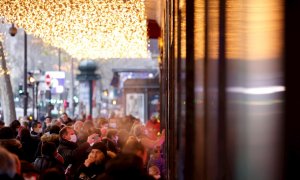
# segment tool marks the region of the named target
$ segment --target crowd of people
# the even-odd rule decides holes
[[[3,122],[0,122],[0,179],[48,180],[69,180],[74,179],[91,180],[95,179],[100,180],[112,180],[165,179],[165,159],[162,150],[162,146],[165,140],[165,131],[160,129],[160,121],[154,116],[147,121],[145,125],[138,119],[130,115],[123,117],[117,117],[81,120],[73,120],[64,112],[61,117],[55,119],[48,116],[41,121],[30,121],[26,118],[19,120],[14,120],[9,126],[5,126]]]

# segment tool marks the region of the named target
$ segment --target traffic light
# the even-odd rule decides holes
[[[66,100],[64,100],[63,104],[64,108],[68,108],[69,106],[69,102]]]
[[[51,85],[51,78],[49,74],[46,74],[45,78],[45,82],[48,87]]]
[[[35,82],[35,78],[33,77],[33,73],[32,72],[28,72],[27,82],[29,86],[33,86]]]
[[[23,95],[24,91],[23,92],[23,87],[24,86],[20,85],[18,87],[18,93],[19,95]]]

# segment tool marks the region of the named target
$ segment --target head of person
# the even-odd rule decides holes
[[[52,118],[49,116],[47,116],[44,121],[46,126],[47,127],[51,126]]]
[[[51,124],[53,125],[57,125],[57,126],[61,127],[62,123],[60,120],[60,118],[52,120]]]
[[[30,139],[31,138],[30,131],[28,129],[24,128],[23,128],[19,131],[19,135],[18,135],[21,141],[22,142],[23,142]]]
[[[118,127],[117,123],[118,119],[116,118],[112,118],[110,119],[109,120],[109,127],[112,128],[116,129]]]
[[[83,122],[79,120],[80,121],[76,121],[74,124],[74,130],[77,132],[81,132],[83,127]]]
[[[32,130],[37,133],[42,133],[42,126],[41,122],[37,121],[33,123],[32,126]]]
[[[64,123],[68,122],[69,118],[67,113],[63,113],[61,116],[61,118],[63,122]]]
[[[115,129],[109,129],[107,133],[107,138],[111,139],[112,140],[116,143],[117,143],[118,139],[118,131]]]
[[[108,128],[108,120],[104,118],[100,118],[99,123],[99,128]]]
[[[31,163],[26,161],[21,161],[21,173],[24,179],[25,180],[37,180],[39,176],[39,173]]]
[[[159,179],[161,177],[160,174],[160,169],[156,166],[155,165],[150,167],[149,167],[148,171],[149,175],[155,178],[155,179]]]
[[[122,153],[127,154],[134,154],[141,158],[144,164],[145,165],[147,161],[147,153],[145,148],[143,144],[142,144],[136,140],[133,139],[128,141],[127,142],[124,146],[122,150]]]
[[[74,130],[72,130],[74,129],[68,126],[67,126],[63,128],[62,128],[59,133],[60,138],[68,141],[76,143],[77,141],[77,137]]]
[[[129,136],[129,132],[127,130],[123,129],[121,129],[120,131],[119,129],[118,136],[118,145],[122,148],[126,142]]]
[[[95,164],[99,164],[107,159],[107,149],[105,145],[101,142],[99,142],[95,143],[90,149],[90,152],[88,156],[88,158],[91,158],[95,160]]]
[[[27,129],[30,129],[30,124],[28,120],[21,120],[21,127],[23,127]]]
[[[12,128],[10,127],[4,127],[0,129],[0,139],[11,139],[15,138],[14,136],[14,132]]]
[[[0,148],[0,175],[3,176],[5,175],[9,177],[9,178],[13,178],[15,176],[16,172],[16,164],[14,158],[10,152],[9,152],[5,149],[1,147]]]
[[[55,125],[51,125],[49,132],[51,134],[59,134],[60,128],[59,126]]]
[[[11,127],[13,131],[17,133],[18,131],[18,129],[21,125],[19,121],[17,120],[15,120],[10,123],[10,127]]]
[[[147,131],[146,133],[146,127],[145,129],[144,125],[140,124],[138,125],[137,125],[133,127],[133,135],[135,135],[137,137],[141,137],[145,135],[146,135]]]
[[[43,142],[42,144],[41,153],[42,155],[52,157],[56,151],[56,145],[52,142]]]
[[[95,128],[93,122],[94,121],[85,121],[83,124],[82,129],[84,134],[85,133],[88,135],[90,135],[95,132]]]

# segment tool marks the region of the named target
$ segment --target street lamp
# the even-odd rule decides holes
[[[13,23],[12,25],[9,29],[9,31],[10,35],[14,37],[17,33],[17,29],[14,25]]]
[[[27,84],[27,35],[24,29],[24,76],[23,80],[24,94],[24,114],[22,115],[27,116],[28,99]],[[14,25],[13,23],[12,26],[9,30],[9,32],[11,36],[15,36],[17,33],[17,29]]]

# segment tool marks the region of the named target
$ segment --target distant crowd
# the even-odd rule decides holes
[[[86,180],[135,180],[166,179],[165,158],[162,149],[163,144],[165,140],[165,130],[161,130],[159,118],[153,116],[144,124],[138,119],[132,116],[106,118],[81,120],[72,120],[65,112],[59,118],[55,119],[47,116],[41,121],[31,121],[26,118],[19,120],[14,120],[8,127],[0,120],[0,180],[8,179],[23,180]]]

